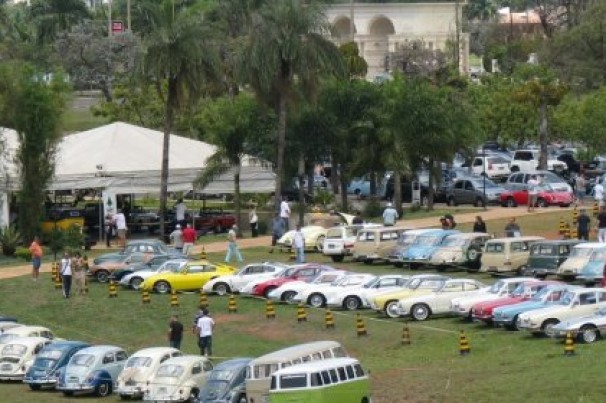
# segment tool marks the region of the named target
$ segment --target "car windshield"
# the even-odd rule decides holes
[[[417,282],[409,286],[409,288],[414,289],[431,289],[435,290],[439,289],[442,285],[444,281],[445,280],[433,279],[419,279]]]
[[[153,360],[149,357],[145,357],[142,356],[138,357],[132,357],[127,361],[126,366],[128,368],[135,368],[148,367],[151,365],[152,361]]]
[[[488,292],[494,294],[498,294],[505,284],[502,280],[496,282],[489,288]]]
[[[95,356],[91,354],[78,354],[71,358],[70,365],[77,366],[82,366],[87,367],[91,366],[94,362],[95,360]]]
[[[505,247],[504,243],[496,242],[490,242],[486,244],[485,249],[485,253],[503,253],[505,248]]]
[[[527,292],[529,291],[530,286],[523,284],[519,284],[514,290],[511,295],[514,297],[518,297],[522,296]]]
[[[363,285],[363,288],[371,288],[375,286],[381,279],[382,278],[376,277],[368,281]]]
[[[1,353],[2,356],[22,356],[26,353],[27,349],[28,348],[24,345],[20,344],[9,344],[5,346],[4,346]]]
[[[210,380],[221,381],[230,381],[236,373],[234,371],[226,370],[214,370],[210,373],[209,378]]]
[[[51,369],[56,365],[57,361],[56,359],[46,358],[37,357],[33,365],[35,368],[44,369]]]
[[[342,229],[338,228],[339,229],[330,229],[328,230],[326,235],[326,239],[341,239],[342,237]]]
[[[282,278],[286,277],[290,277],[294,274],[295,274],[298,269],[299,268],[291,267],[282,272],[279,277],[283,277]]]
[[[571,292],[566,292],[560,299],[558,302],[559,305],[570,305],[572,301],[573,301],[575,297],[575,293]]]
[[[431,246],[436,245],[440,242],[442,238],[440,236],[434,235],[422,235],[418,237],[414,243],[415,245],[420,246]]]
[[[600,249],[598,250],[594,250],[590,258],[591,261],[600,261],[605,260],[606,256],[606,250],[604,249]]]
[[[561,183],[565,182],[565,180],[554,174],[550,172],[545,172],[538,175],[541,177],[541,181],[544,183],[551,183],[549,184],[557,183]]]
[[[444,239],[444,240],[441,244],[441,246],[448,247],[461,247],[465,245],[467,241],[468,240],[464,238],[452,237],[448,237]]]
[[[591,248],[573,248],[572,252],[570,253],[570,257],[573,258],[589,258],[594,250]]]
[[[471,181],[476,189],[480,189],[484,187],[484,181],[485,183],[486,189],[500,187],[492,181],[488,179],[483,179],[481,180],[473,180]]]
[[[417,236],[413,234],[408,234],[404,233],[399,239],[398,241],[398,245],[408,245],[413,244]]]
[[[541,289],[537,294],[535,294],[532,299],[532,300],[538,302],[543,301],[550,293],[554,292],[553,290],[548,287]]]
[[[180,365],[168,364],[166,365],[162,365],[158,370],[156,374],[157,377],[172,377],[176,378],[181,376],[182,375],[184,371],[184,367]]]

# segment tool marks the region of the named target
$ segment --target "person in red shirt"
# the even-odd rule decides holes
[[[40,245],[38,236],[35,236],[29,248],[32,258],[32,275],[33,281],[37,281],[39,276],[39,272],[41,264],[41,261],[43,253],[42,249]]]
[[[188,223],[186,227],[182,232],[183,248],[183,254],[188,255],[191,248],[193,247],[196,240],[197,235],[195,230],[190,226],[192,225]]]

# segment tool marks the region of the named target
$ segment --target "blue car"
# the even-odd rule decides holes
[[[409,265],[412,270],[426,263],[431,257],[431,256],[440,245],[448,236],[460,233],[458,230],[449,230],[435,229],[417,236],[413,244],[406,250],[402,256],[402,262]]]
[[[23,382],[29,386],[31,390],[39,390],[43,387],[54,387],[58,381],[61,371],[67,364],[73,355],[84,348],[91,346],[86,343],[78,341],[58,341],[47,345],[36,357],[32,365],[28,370],[25,375]]]
[[[493,325],[500,326],[510,330],[518,330],[517,325],[517,320],[519,315],[532,310],[544,308],[557,303],[565,292],[577,287],[576,286],[561,284],[563,285],[551,285],[544,288],[535,295],[529,300],[511,305],[504,306],[493,309]]]
[[[605,264],[604,260],[606,256],[606,249],[604,249],[600,252],[594,253],[589,261],[587,261],[585,265],[583,265],[576,279],[581,281],[587,286],[592,286],[596,284],[601,282],[604,277]]]
[[[200,391],[198,398],[198,403],[238,403],[245,400],[245,378],[246,370],[252,358],[236,358],[231,360],[225,361],[216,366],[209,374],[207,382]]]

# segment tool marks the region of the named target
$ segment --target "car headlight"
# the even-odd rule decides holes
[[[84,383],[89,384],[93,383],[95,379],[95,377],[93,373],[89,373],[86,378]]]

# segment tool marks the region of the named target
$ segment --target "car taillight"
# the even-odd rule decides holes
[[[346,248],[351,248],[355,245],[352,243],[345,243],[344,246]]]

